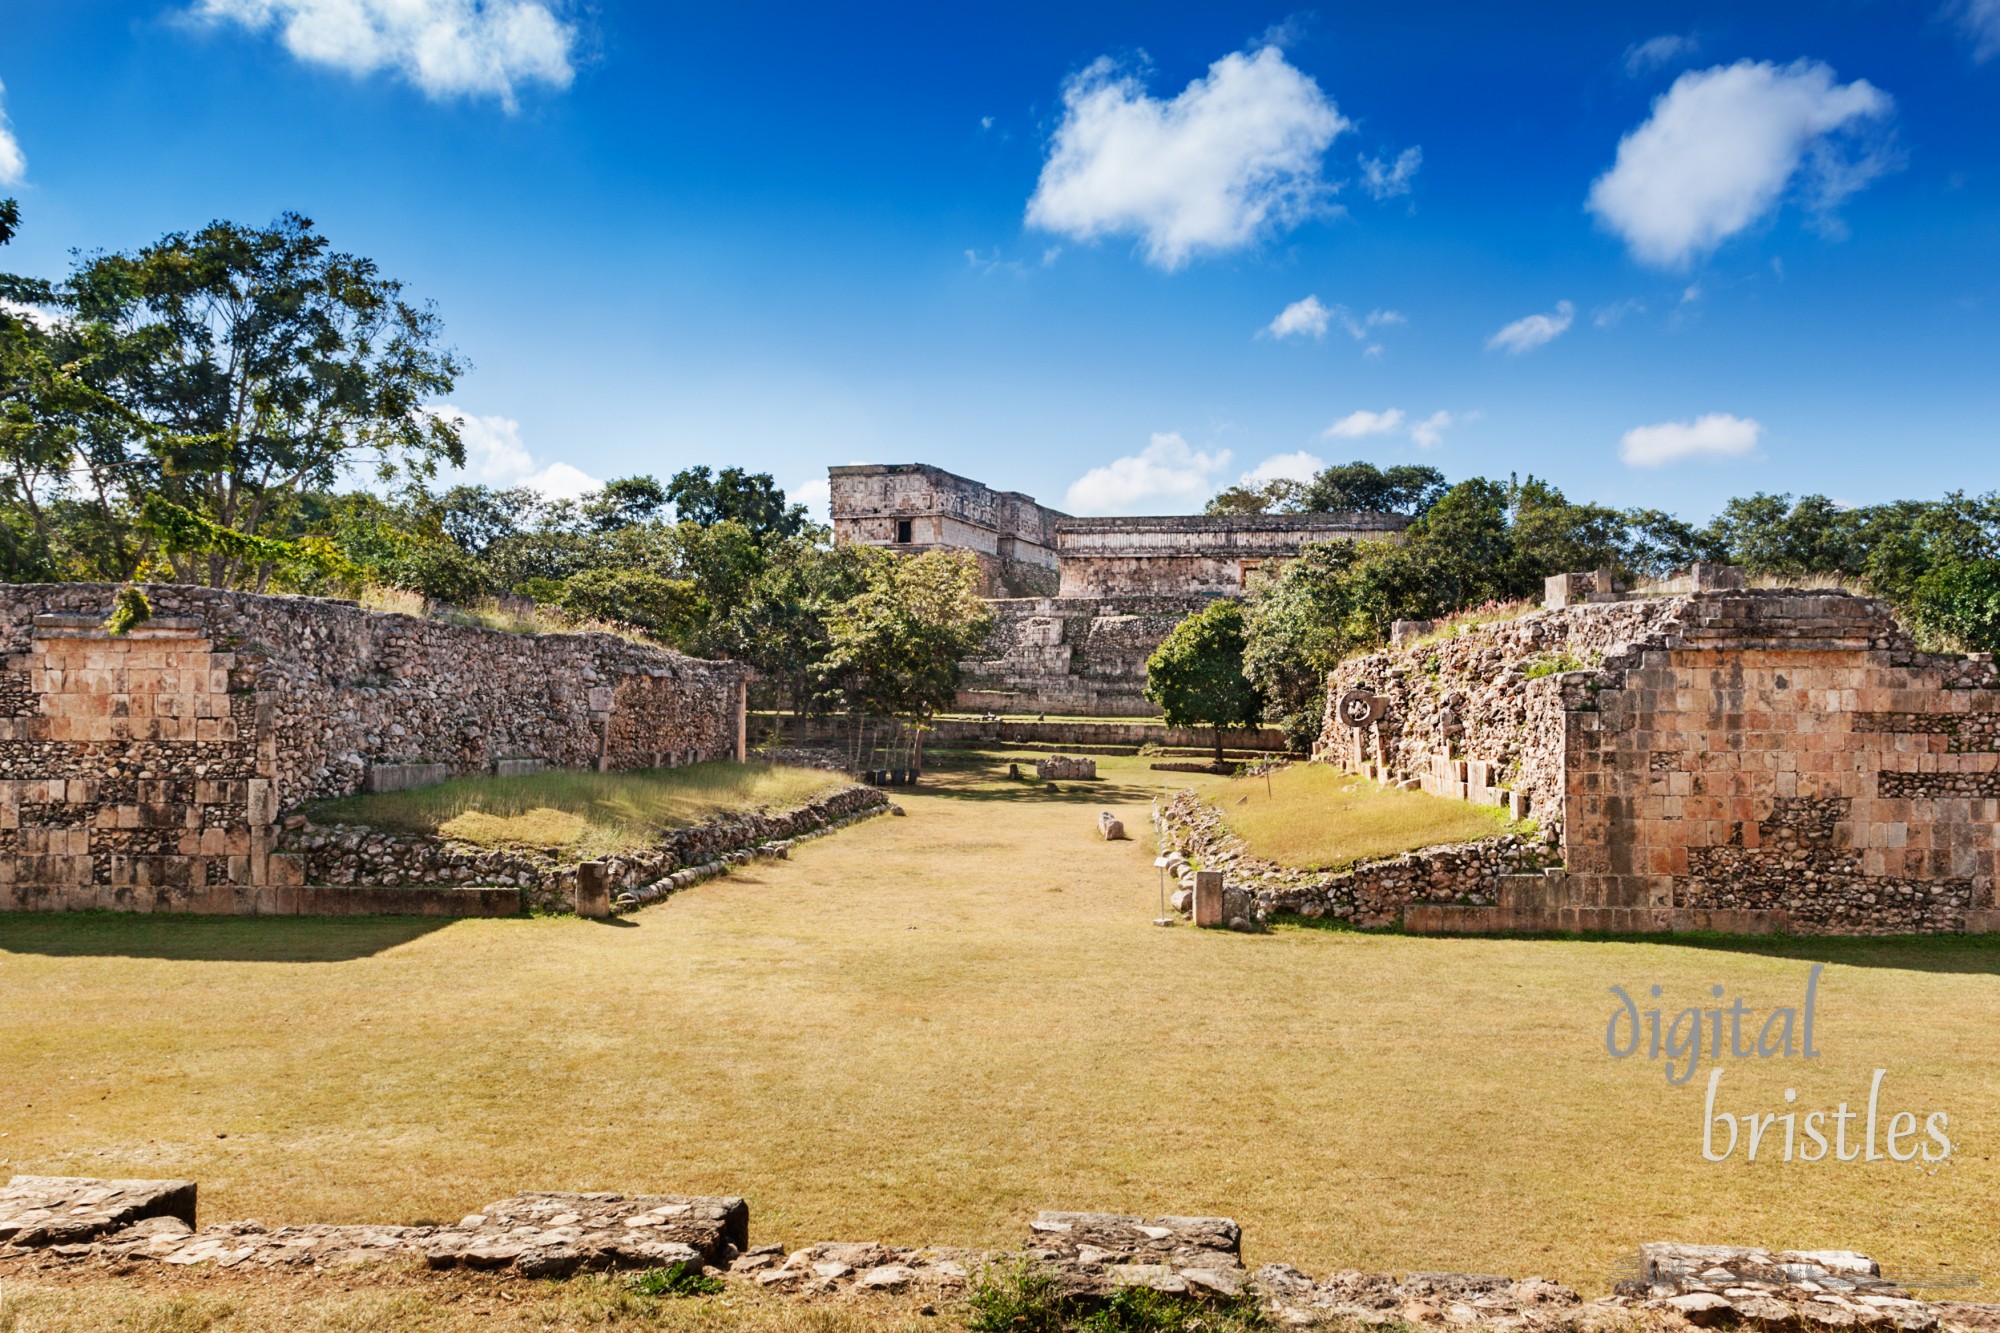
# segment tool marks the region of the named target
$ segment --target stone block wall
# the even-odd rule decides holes
[[[304,863],[276,846],[279,815],[304,800],[360,792],[372,770],[434,765],[433,772],[487,773],[503,763],[616,770],[742,754],[745,668],[697,660],[607,635],[525,636],[363,611],[351,603],[169,586],[148,587],[155,618],[116,638],[102,628],[117,589],[108,585],[0,585],[0,908],[106,908],[232,912],[266,910],[272,892],[303,883]]]
[[[1063,598],[1240,594],[1258,568],[1293,557],[1308,542],[1342,539],[1399,541],[1410,520],[1400,515],[1370,513],[1062,518],[1053,524]]]
[[[960,706],[968,709],[1120,717],[1157,717],[1157,707],[1144,697],[1147,659],[1176,624],[1208,601],[1202,596],[1158,597],[994,599],[995,620],[980,657],[961,662]]]
[[[1348,769],[1466,799],[1508,803],[1539,822],[1568,865],[1560,900],[1545,905],[1568,926],[1888,933],[2000,929],[1993,888],[2000,845],[2000,678],[1990,657],[1917,653],[1882,602],[1835,591],[1714,589],[1671,596],[1572,605],[1347,662],[1330,677],[1329,713],[1318,756]],[[1358,731],[1342,722],[1331,702],[1355,688],[1383,696],[1382,717]]]

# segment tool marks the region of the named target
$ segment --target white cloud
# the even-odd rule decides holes
[[[1085,241],[1108,235],[1137,235],[1146,260],[1166,270],[1177,269],[1195,254],[1246,247],[1268,231],[1289,227],[1324,209],[1332,188],[1322,177],[1322,155],[1349,123],[1313,80],[1287,62],[1278,47],[1267,46],[1255,52],[1225,55],[1170,102],[1149,96],[1141,79],[1103,57],[1067,82],[1063,92],[1065,110],[1026,213],[1030,225]]]
[[[602,482],[566,462],[541,463],[523,444],[518,421],[500,416],[476,416],[447,403],[425,410],[444,420],[458,419],[466,460],[464,467],[441,479],[447,484],[485,485],[497,488],[529,487],[551,498],[574,498],[602,486]]]
[[[1310,295],[1289,305],[1262,331],[1274,339],[1303,334],[1322,339],[1327,330],[1331,311],[1319,301],[1316,295]]]
[[[1443,443],[1445,432],[1452,426],[1477,419],[1481,413],[1477,411],[1461,414],[1439,409],[1423,419],[1411,419],[1398,407],[1379,412],[1360,410],[1338,420],[1321,433],[1324,439],[1359,439],[1378,436],[1405,435],[1420,449],[1429,450]]]
[[[1504,349],[1515,356],[1545,345],[1560,336],[1572,326],[1575,307],[1567,300],[1560,300],[1552,312],[1530,315],[1507,324],[1490,337],[1486,344],[1488,349]]]
[[[195,0],[193,15],[215,22],[232,22],[258,33],[275,26],[285,47],[298,59],[359,75],[392,68],[433,98],[455,95],[493,95],[511,110],[518,88],[531,83],[566,89],[574,75],[571,58],[576,31],[540,0]]]
[[[1627,76],[1637,77],[1674,61],[1683,56],[1692,55],[1700,46],[1699,40],[1692,34],[1662,34],[1634,44],[1626,50],[1624,62]]]
[[[1443,442],[1444,431],[1453,425],[1455,418],[1450,411],[1439,410],[1422,421],[1412,423],[1409,436],[1418,447],[1426,450],[1437,447]]]
[[[1600,328],[1613,328],[1630,315],[1645,313],[1646,305],[1637,298],[1626,298],[1597,308],[1593,313],[1593,323]]]
[[[44,330],[54,329],[58,319],[58,313],[45,308],[0,297],[0,312],[17,318]]]
[[[1620,457],[1629,467],[1654,468],[1690,459],[1721,460],[1749,455],[1758,443],[1764,428],[1758,421],[1722,413],[1709,413],[1691,421],[1663,423],[1631,429],[1621,438]]]
[[[1308,452],[1302,451],[1268,457],[1239,478],[1239,484],[1248,487],[1258,487],[1280,479],[1308,483],[1326,466],[1324,460]]]
[[[0,185],[19,183],[26,175],[26,158],[4,112],[4,84],[0,84]]]
[[[788,503],[804,505],[815,523],[830,524],[830,481],[823,475],[791,488],[787,494]]]
[[[1973,59],[1980,64],[2000,54],[2000,0],[1956,0],[1948,8],[1966,37],[1971,41]]]
[[[1835,136],[1888,118],[1893,99],[1864,80],[1839,85],[1829,65],[1803,60],[1785,66],[1747,61],[1682,74],[1654,104],[1648,119],[1621,139],[1614,165],[1592,184],[1587,207],[1645,263],[1675,267],[1709,251],[1775,209],[1794,178],[1803,175],[1808,204],[1823,214],[1888,168],[1887,155],[1873,149],[1848,157]]]
[[[1402,410],[1393,408],[1383,412],[1357,410],[1335,422],[1322,433],[1324,438],[1358,438],[1395,433],[1403,424],[1406,415]]]
[[[1420,147],[1412,147],[1401,152],[1392,163],[1377,158],[1357,157],[1362,173],[1362,184],[1367,193],[1378,201],[1410,193],[1414,176],[1421,165],[1422,155]]]
[[[1147,447],[1136,455],[1122,457],[1105,466],[1093,468],[1068,488],[1065,501],[1069,511],[1082,515],[1130,513],[1142,504],[1193,507],[1213,492],[1216,477],[1226,468],[1231,456],[1229,450],[1196,451],[1177,433],[1153,433]]]

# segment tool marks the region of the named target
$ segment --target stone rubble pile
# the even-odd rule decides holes
[[[1638,1329],[1735,1328],[1760,1333],[2000,1333],[2000,1305],[1916,1299],[1864,1255],[1845,1250],[1789,1251],[1658,1243],[1642,1247],[1638,1277],[1621,1283],[1613,1295],[1586,1303],[1575,1290],[1546,1280],[1480,1274],[1335,1272],[1318,1279],[1282,1262],[1245,1271],[1238,1224],[1226,1218],[1044,1211],[1036,1215],[1021,1249],[1004,1251],[844,1242],[750,1247],[748,1207],[737,1197],[524,1192],[496,1202],[450,1226],[266,1226],[242,1221],[193,1228],[194,1186],[191,1182],[15,1177],[0,1194],[0,1278],[22,1262],[57,1268],[89,1261],[324,1271],[392,1261],[521,1277],[559,1277],[582,1271],[655,1269],[680,1264],[734,1281],[801,1297],[864,1297],[888,1293],[955,1301],[986,1277],[1027,1268],[1049,1276],[1059,1296],[1085,1305],[1134,1286],[1202,1301],[1254,1300],[1277,1324],[1297,1328],[1476,1326],[1502,1333],[1631,1333]]]
[[[2000,1331],[2000,1306],[1958,1302],[1924,1302],[1882,1276],[1879,1265],[1868,1256],[1845,1250],[1773,1252],[1757,1248],[1651,1243],[1642,1246],[1640,1277],[1620,1283],[1615,1294],[1599,1304],[1676,1313],[1695,1326],[1741,1326],[1765,1330],[1879,1329],[1926,1333],[1934,1329]]]
[[[1034,761],[1037,777],[1046,780],[1091,780],[1097,778],[1096,763],[1094,758],[1054,755]]]

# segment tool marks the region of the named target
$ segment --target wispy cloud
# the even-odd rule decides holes
[[[1145,506],[1191,509],[1213,492],[1217,478],[1224,472],[1232,456],[1228,450],[1205,451],[1193,449],[1179,432],[1153,434],[1143,451],[1113,460],[1110,464],[1090,469],[1066,490],[1066,507],[1080,516],[1131,513]]]
[[[1695,53],[1701,44],[1695,34],[1662,34],[1634,44],[1626,49],[1624,61],[1625,69],[1628,77],[1637,77]]]
[[[1598,307],[1593,313],[1593,323],[1600,328],[1610,328],[1616,326],[1629,316],[1644,313],[1647,307],[1639,298],[1626,298]]]
[[[535,84],[561,89],[572,83],[575,30],[541,0],[196,0],[190,14],[215,23],[230,22],[258,33],[275,27],[285,48],[298,59],[360,75],[386,70],[397,72],[432,98],[466,95],[495,97],[511,110],[522,87]]]
[[[19,183],[26,175],[26,159],[4,110],[4,84],[0,84],[0,185]]]
[[[1946,6],[1945,12],[1953,18],[1964,37],[1970,42],[1974,61],[1982,64],[2000,54],[2000,0],[1955,0]]]
[[[1621,139],[1614,165],[1592,184],[1587,206],[1642,262],[1674,268],[1706,253],[1776,209],[1787,188],[1798,180],[1808,206],[1825,220],[1844,198],[1865,186],[1893,163],[1885,147],[1857,140],[1856,133],[1888,120],[1893,99],[1863,79],[1841,85],[1827,64],[1802,60],[1785,66],[1749,61],[1682,74],[1654,104],[1648,119]]]
[[[1410,193],[1413,186],[1414,177],[1421,166],[1422,154],[1420,147],[1412,147],[1403,151],[1391,162],[1363,155],[1358,158],[1363,188],[1373,198],[1379,201]]]
[[[1625,433],[1621,440],[1620,458],[1633,468],[1655,468],[1687,460],[1717,461],[1745,457],[1754,451],[1765,428],[1757,420],[1712,412],[1689,421],[1669,422],[1635,428]]]
[[[1488,349],[1504,350],[1514,355],[1519,355],[1543,346],[1565,333],[1572,325],[1575,311],[1571,301],[1560,300],[1553,311],[1525,316],[1506,325],[1489,337],[1486,344]]]
[[[1067,82],[1063,92],[1064,112],[1026,212],[1029,225],[1084,241],[1115,235],[1137,236],[1146,260],[1163,269],[1176,270],[1197,254],[1236,250],[1327,209],[1333,188],[1322,176],[1324,152],[1350,124],[1313,80],[1290,64],[1274,45],[1225,56],[1170,101],[1152,97],[1140,77],[1103,57]]]
[[[1438,446],[1443,442],[1444,432],[1456,422],[1453,414],[1441,409],[1422,421],[1412,423],[1409,436],[1418,447],[1427,450]]]
[[[1381,411],[1357,410],[1334,422],[1321,433],[1324,439],[1357,439],[1402,435],[1421,449],[1428,450],[1441,445],[1447,430],[1457,424],[1473,420],[1479,416],[1478,412],[1459,414],[1440,409],[1421,419],[1413,419],[1401,408],[1391,408]]]

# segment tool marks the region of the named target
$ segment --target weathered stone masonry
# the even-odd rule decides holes
[[[1423,909],[1405,917],[1412,929],[1711,929],[1855,934],[2000,930],[1994,895],[2000,793],[2000,680],[1991,657],[1918,653],[1881,601],[1834,591],[1712,589],[1675,595],[1567,606],[1346,662],[1333,675],[1319,757],[1385,780],[1412,782],[1438,794],[1502,805],[1539,821],[1567,864],[1567,877],[1503,882],[1496,907]],[[1384,716],[1356,732],[1333,714],[1332,702],[1356,687],[1385,697]]]
[[[119,638],[101,628],[117,589],[107,584],[0,586],[0,909],[102,908],[223,912],[277,911],[305,875],[302,857],[278,847],[279,814],[305,800],[358,792],[373,774],[412,764],[463,774],[548,767],[623,769],[741,756],[745,671],[600,634],[526,636],[364,611],[351,603],[170,586],[148,587],[155,617]]]
[[[1158,710],[1144,695],[1146,660],[1176,624],[1218,596],[1241,594],[1257,571],[1294,557],[1306,543],[1336,539],[1399,541],[1410,520],[1400,515],[1369,513],[1078,518],[1041,506],[1030,495],[1000,491],[926,464],[840,466],[829,469],[830,506],[836,540],[913,553],[941,549],[972,553],[980,566],[983,595],[991,599],[996,621],[982,652],[962,663],[961,708],[1115,716],[1155,716]]]

